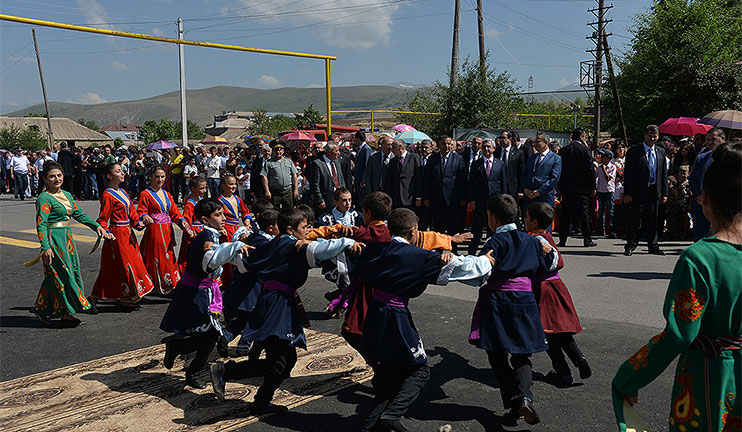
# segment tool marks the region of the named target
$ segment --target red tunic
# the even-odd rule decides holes
[[[218,198],[222,204],[225,217],[225,228],[228,235],[220,238],[221,243],[232,241],[232,237],[240,225],[240,221],[245,222],[252,219],[249,209],[237,195],[233,195],[228,198],[222,195]],[[233,270],[231,265],[224,265],[221,277],[222,286],[225,287],[229,286]]]
[[[90,297],[99,301],[116,300],[127,303],[135,303],[142,297],[152,291],[154,285],[152,280],[148,274],[137,244],[137,240],[131,227],[137,223],[138,219],[137,211],[126,191],[122,189],[114,190],[109,188],[101,196],[100,214],[97,220],[100,225],[115,236],[115,240],[104,242],[101,255],[101,267]]]
[[[137,209],[140,220],[145,215],[149,215],[156,221],[152,224],[148,225],[140,244],[140,248],[146,268],[158,291],[163,294],[170,292],[180,280],[180,273],[174,249],[175,243],[172,221],[180,222],[184,219],[169,193],[163,190],[158,194],[149,188],[141,192]]]
[[[186,201],[183,210],[183,217],[196,235],[203,230],[203,224],[195,219],[194,209],[196,204],[200,199],[197,199],[192,196],[189,196]],[[184,270],[187,259],[188,252],[187,252],[190,241],[184,231],[182,234],[181,244],[178,256],[178,262],[181,274]]]
[[[579,333],[583,331],[568,289],[559,276],[557,271],[564,267],[563,257],[559,253],[559,260],[556,270],[545,275],[538,279],[532,278],[532,288],[539,307],[540,315],[545,334],[566,333]],[[556,250],[556,244],[552,236],[547,232],[530,234],[536,237],[543,237]]]

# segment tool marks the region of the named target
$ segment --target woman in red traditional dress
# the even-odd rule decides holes
[[[225,227],[227,235],[220,238],[220,242],[231,242],[234,234],[240,226],[240,219],[249,230],[251,225],[252,217],[248,208],[240,198],[235,194],[237,190],[237,181],[234,175],[229,174],[222,177],[220,185],[222,190],[222,195],[218,198],[222,204],[225,217]],[[229,286],[232,273],[232,264],[223,266],[223,272],[221,276],[222,286],[225,287]]]
[[[162,167],[157,167],[152,171],[150,187],[140,193],[137,210],[141,221],[147,226],[140,244],[140,248],[146,268],[158,292],[162,294],[167,294],[175,287],[180,279],[180,273],[174,249],[175,241],[172,223],[177,223],[189,238],[193,238],[193,233],[177,207],[170,193],[162,189],[167,174]]]
[[[121,307],[128,311],[139,309],[137,302],[154,288],[153,282],[148,274],[138,247],[137,240],[131,227],[143,230],[144,224],[139,220],[136,209],[126,191],[118,186],[126,179],[121,167],[118,163],[103,164],[101,172],[108,180],[108,187],[101,196],[100,212],[97,222],[105,229],[115,235],[115,240],[105,242],[102,249],[100,271],[90,297],[93,302],[118,301]]]
[[[193,232],[195,236],[203,230],[203,224],[195,218],[194,209],[196,204],[206,195],[207,189],[207,183],[205,178],[199,177],[189,179],[189,186],[191,194],[186,198],[183,211],[183,216]],[[181,272],[181,274],[185,266],[188,254],[188,247],[190,240],[184,231],[178,257],[178,262]]]

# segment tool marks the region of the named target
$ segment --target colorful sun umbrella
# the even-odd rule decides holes
[[[202,144],[207,145],[229,145],[230,141],[220,136],[210,136],[199,142]]]
[[[160,141],[153,142],[146,146],[147,151],[148,150],[155,150],[166,149],[175,148],[179,146],[175,143],[170,141],[158,140]]]
[[[391,127],[391,129],[395,130],[401,133],[409,131],[416,131],[416,129],[412,126],[408,124],[398,124],[396,125]]]
[[[313,136],[299,131],[294,131],[289,133],[285,134],[280,137],[282,141],[309,141],[313,142],[318,140]]]
[[[414,130],[416,131],[410,131],[404,132],[396,136],[395,138],[403,141],[409,144],[415,144],[421,141],[426,139],[431,140],[429,136],[424,133]]]
[[[660,133],[679,136],[693,136],[697,134],[704,134],[713,127],[709,125],[697,123],[699,119],[688,117],[679,117],[677,118],[669,118],[659,126]]]
[[[708,114],[702,118],[699,122],[705,124],[723,128],[742,130],[742,111],[732,110],[724,110],[720,111],[716,111]]]

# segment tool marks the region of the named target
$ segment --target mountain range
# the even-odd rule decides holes
[[[295,88],[289,87],[270,90],[227,86],[216,86],[210,88],[186,91],[188,119],[202,126],[213,122],[213,116],[224,111],[250,111],[256,109],[263,109],[269,112],[297,113],[312,104],[313,108],[325,114],[325,88]],[[110,124],[125,123],[142,123],[148,120],[158,120],[164,118],[176,121],[180,121],[180,98],[178,90],[164,94],[139,100],[111,102],[90,105],[62,102],[50,102],[50,109],[53,117],[65,117],[77,120],[83,118],[88,121],[94,121],[102,127]],[[332,110],[358,110],[376,108],[389,109],[404,105],[406,93],[417,86],[405,85],[385,85],[332,87]],[[45,113],[44,104],[38,104],[2,115],[9,116],[23,116],[30,113]]]

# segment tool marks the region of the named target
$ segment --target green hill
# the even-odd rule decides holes
[[[312,103],[314,108],[324,113],[325,109],[325,88],[282,88],[270,90],[225,86],[216,86],[211,88],[187,91],[187,102],[188,118],[202,126],[213,122],[213,115],[226,111],[249,111],[260,107],[269,112],[300,112]],[[117,123],[141,123],[145,121],[166,118],[176,121],[180,120],[180,101],[179,92],[175,91],[149,98],[138,100],[113,102],[91,105],[57,102],[50,102],[51,116],[91,120],[102,126]],[[343,110],[398,107],[403,104],[406,90],[402,88],[387,86],[332,87],[332,109]],[[31,113],[45,113],[43,104],[37,104],[26,108],[5,114],[7,116],[21,116]]]

